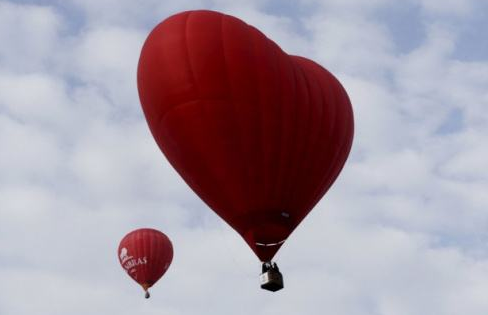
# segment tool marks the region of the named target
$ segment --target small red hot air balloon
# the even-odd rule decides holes
[[[288,237],[328,190],[339,174],[348,156],[352,143],[354,126],[352,107],[346,91],[333,75],[317,63],[305,58],[286,54],[280,47],[255,28],[234,17],[212,11],[199,10],[179,13],[163,21],[152,30],[142,48],[138,68],[138,87],[141,104],[150,129],[158,145],[175,169],[208,206],[240,234],[263,263],[263,270],[278,270],[271,260]]]
[[[135,230],[126,235],[120,243],[118,250],[118,256],[121,265],[131,278],[141,285],[146,293],[146,299],[150,296],[148,290],[151,287],[164,275],[172,261],[173,255],[173,248],[170,240],[165,234],[155,229],[144,228]]]

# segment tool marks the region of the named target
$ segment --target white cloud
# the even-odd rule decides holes
[[[2,66],[12,70],[22,72],[31,71],[40,69],[47,70],[46,61],[50,59],[52,54],[56,54],[56,49],[60,39],[59,34],[62,24],[62,20],[51,7],[31,5],[17,5],[10,2],[2,1],[0,4],[0,41],[3,43],[0,46],[0,61]]]
[[[72,38],[67,44],[67,50],[63,57],[67,74],[81,81],[83,85],[88,85],[99,90],[98,93],[108,100],[110,105],[117,108],[117,112],[135,109],[139,110],[138,103],[136,81],[136,72],[139,53],[144,40],[143,33],[137,30],[113,27],[111,28],[97,28],[84,32],[78,37]]]
[[[471,13],[474,7],[475,1],[469,0],[449,0],[445,1],[435,0],[415,0],[422,8],[426,13],[436,15],[459,16],[466,16]]]
[[[390,4],[388,0],[370,0],[372,1],[364,0],[334,0],[330,1],[312,0],[301,0],[301,2],[318,7],[318,11],[323,12],[332,11],[335,13],[353,13],[370,13],[371,10],[376,10]]]
[[[336,73],[349,73],[360,77],[379,78],[385,75],[385,71],[396,59],[391,55],[392,43],[386,28],[379,24],[369,20],[362,16],[357,14],[351,14],[335,15],[326,11],[323,13],[318,13],[312,18],[307,21],[307,28],[313,35],[313,40],[310,44],[312,48],[312,57],[319,62]]]
[[[397,82],[402,90],[409,94],[410,97],[415,96],[427,96],[432,97],[441,94],[445,94],[445,92],[439,89],[439,82],[445,78],[447,70],[446,63],[451,62],[447,60],[454,49],[455,39],[449,31],[437,25],[429,25],[427,33],[427,38],[425,42],[422,46],[406,55],[401,58],[398,63],[398,71],[396,77]],[[432,95],[433,92],[437,94]]]
[[[0,141],[2,149],[0,152],[0,167],[2,171],[2,177],[0,181],[3,185],[39,180],[38,181],[52,180],[54,175],[62,161],[62,149],[57,141],[55,136],[39,128],[19,122],[16,122],[4,116],[0,115]]]
[[[137,27],[143,25],[149,27],[153,27],[163,19],[179,11],[200,9],[204,7],[207,1],[201,0],[160,1],[156,0],[134,1],[100,0],[70,0],[69,2],[75,9],[78,14],[82,15],[86,22],[87,28],[114,26]],[[69,1],[57,0],[64,5]]]
[[[69,107],[70,100],[65,93],[65,83],[60,78],[56,78],[43,73],[33,73],[20,75],[5,73],[7,74],[0,74],[0,90],[4,91],[0,97],[0,105],[2,110],[6,111],[7,115],[12,116],[25,123],[47,125],[52,125],[63,124],[63,120],[67,114],[66,112]]]
[[[185,185],[163,156],[152,139],[145,122],[140,121],[136,124],[127,123],[109,124],[104,121],[97,121],[88,126],[78,140],[70,158],[70,166],[73,173],[91,195],[110,196],[114,198],[133,198],[139,194],[139,197],[156,196],[160,198],[164,196],[178,200],[177,196],[189,192]]]

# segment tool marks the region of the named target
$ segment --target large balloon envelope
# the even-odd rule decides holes
[[[154,285],[166,272],[173,258],[173,248],[170,240],[165,234],[155,229],[144,228],[135,230],[127,234],[121,241],[118,250],[119,261],[121,265],[131,278],[141,285],[146,292],[146,298],[149,297],[148,289]]]
[[[353,135],[353,116],[351,104],[345,90],[333,75],[315,62],[302,57],[288,55],[257,29],[232,16],[210,11],[188,11],[169,17],[154,28],[143,45],[138,68],[138,90],[144,113],[155,140],[169,161],[192,189],[223,219],[239,233],[262,261],[270,261],[283,243],[330,187],[343,167],[351,147]]]

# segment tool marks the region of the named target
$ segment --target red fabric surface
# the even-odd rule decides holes
[[[281,245],[269,245],[284,241],[327,191],[340,172],[350,151],[353,135],[353,118],[352,107],[344,89],[334,76],[315,62],[305,58],[287,55],[272,41],[255,28],[234,17],[211,11],[188,11],[170,17],[158,25],[149,35],[142,49],[138,70],[138,86],[141,103],[151,131],[157,143],[169,161],[188,184],[211,208],[241,235],[262,261],[270,261]]]
[[[133,231],[126,235],[121,241],[118,249],[119,261],[130,277],[146,289],[152,286],[164,275],[172,261],[173,255],[173,249],[170,239],[163,233],[153,229],[144,228]]]

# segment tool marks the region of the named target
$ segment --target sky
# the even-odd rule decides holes
[[[100,0],[0,1],[0,315],[165,314],[222,314],[444,315],[488,315],[488,45],[488,2],[484,0],[220,0],[138,1]],[[141,46],[153,27],[172,14],[191,9],[209,9],[231,14],[255,26],[289,53],[301,55],[319,62],[339,78],[351,98],[355,115],[355,136],[351,155],[336,183],[287,241],[276,257],[285,278],[285,289],[275,293],[259,289],[260,263],[242,239],[197,197],[172,168],[156,146],[144,119],[137,94],[136,69]],[[117,261],[117,247],[124,234],[139,227],[154,227],[166,233],[174,243],[175,257],[166,275],[152,288],[152,299],[144,300],[141,288],[126,275]]]

